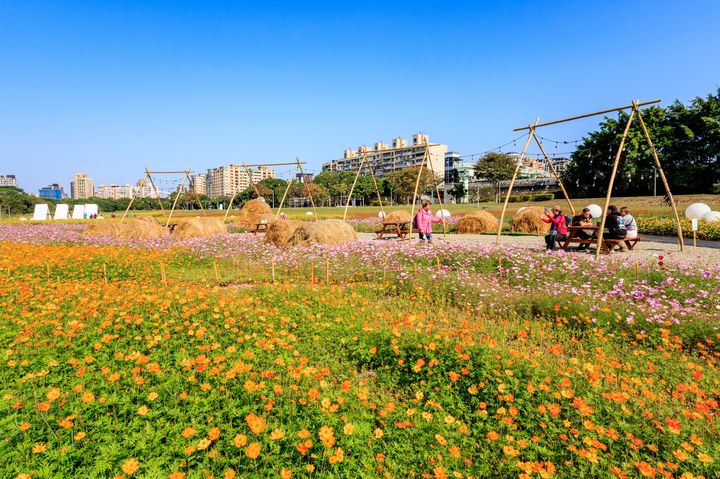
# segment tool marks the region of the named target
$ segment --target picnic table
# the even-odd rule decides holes
[[[595,245],[597,248],[598,242],[597,234],[600,228],[599,226],[568,226],[568,235],[561,248],[567,250],[568,246],[572,243]],[[611,253],[614,247],[623,243],[627,246],[628,250],[633,250],[634,246],[642,239],[638,237],[631,239],[616,239],[603,237],[602,252],[606,254]],[[581,231],[585,231],[592,235],[590,238],[584,239],[577,236]]]
[[[406,239],[409,234],[412,233],[412,229],[410,227],[410,222],[395,222],[393,223],[382,223],[382,229],[375,231],[375,232],[379,240],[384,237],[382,236],[389,234],[396,234],[398,239]]]
[[[268,227],[268,223],[266,222],[262,222],[258,223],[255,223],[251,229],[252,234],[257,234],[259,231],[266,232]]]

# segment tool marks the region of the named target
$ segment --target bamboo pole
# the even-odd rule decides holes
[[[524,158],[532,138],[532,134],[529,134],[525,145],[520,156],[508,189],[501,214],[496,239],[496,246],[499,246],[503,225],[505,215],[511,192],[519,171],[521,163]],[[540,117],[537,117],[535,123],[531,128],[531,133],[534,133],[534,127],[538,124]]]
[[[363,155],[359,167],[357,171],[348,196],[346,203],[343,217],[343,221],[345,221],[352,196],[353,192],[362,169],[367,157],[366,152],[363,152]]]
[[[183,189],[185,181],[185,177],[181,182],[180,186],[177,191],[174,199],[173,204],[168,216],[165,227],[168,228],[170,222],[172,218],[173,213],[175,209],[180,195],[180,191]]]
[[[189,174],[193,171],[188,169],[189,170],[185,170],[185,175],[188,181],[189,188],[190,187],[192,187],[192,191],[195,199],[203,214],[203,216],[207,216],[204,208],[197,192],[195,189],[195,187],[191,180]]]
[[[428,155],[429,150],[429,146],[430,145],[426,144],[425,152],[423,158],[418,174],[416,181],[414,192],[412,199],[411,214],[411,221],[413,221],[415,213],[415,206],[420,180],[425,163]],[[410,227],[411,232],[410,237],[412,234],[412,226]]]
[[[310,264],[311,270],[310,269],[311,276],[311,284],[314,284],[315,282],[315,268],[314,263],[312,263]]]
[[[680,250],[682,253],[684,250],[684,243],[682,229],[676,203],[670,189],[670,187],[663,169],[660,162],[656,149],[652,141],[651,137],[639,110],[637,112],[638,120],[645,137],[652,152],[654,159],[667,194],[670,200],[673,212],[675,218]]]
[[[288,193],[293,180],[293,177],[291,176],[288,181],[287,185],[281,200],[280,204],[276,213],[276,219],[279,218],[284,202]],[[297,173],[297,167],[296,165],[295,173]]]
[[[160,268],[161,276],[161,280],[164,286],[167,286],[167,278],[164,263],[160,262]]]
[[[317,213],[313,196],[312,197],[312,192],[306,187],[309,196],[315,219],[317,219]],[[303,165],[302,164],[297,156],[296,158],[297,162],[297,170],[298,168],[300,173],[303,181],[303,184],[305,184],[305,177],[304,172],[301,165]]]
[[[271,272],[272,282],[274,285],[275,281],[275,257],[272,258],[271,267]]]
[[[613,165],[604,207],[602,213],[600,227],[598,231],[597,248],[596,246],[595,258],[598,258],[603,244],[604,228],[607,216],[607,212],[612,194],[612,190],[620,159],[629,130],[635,115],[637,113],[638,103],[637,101],[633,101],[633,109],[632,109],[622,136]]]
[[[106,263],[103,263],[103,274],[104,282],[107,286],[108,282],[107,269]]]
[[[436,194],[438,201],[438,205],[439,203],[442,218],[443,232],[443,238],[446,238],[447,230],[447,226],[445,217],[443,213],[443,205],[439,190],[439,185],[436,180],[435,187]],[[428,164],[429,168],[433,175],[435,175],[434,167],[433,169],[432,165],[432,160],[430,156],[429,149],[428,147]]]
[[[639,103],[636,101],[630,105],[613,108],[576,116],[554,121],[534,125],[534,128],[538,128],[542,127],[575,120],[604,114],[628,109],[632,108],[635,109],[639,107],[659,103],[660,99],[653,100]],[[519,131],[528,129],[531,129],[530,125],[514,129],[513,131]]]
[[[152,193],[150,194],[155,194],[156,198],[158,199],[161,211],[162,212],[164,217],[164,208],[162,203],[162,199],[160,197],[160,193],[156,187],[152,178],[151,173],[179,173],[177,172],[150,172],[146,167],[146,175],[150,182],[151,187],[152,189]]]
[[[218,264],[216,260],[212,262],[214,263],[213,264],[214,273],[216,284],[218,285],[220,284],[218,268]]]
[[[374,168],[373,168],[369,166],[368,167],[371,173],[371,177],[373,182],[374,188],[376,192],[378,198],[379,204],[383,218],[385,217],[382,198],[377,184],[376,177],[374,173]]]
[[[541,143],[537,137],[535,130],[532,130],[532,135],[544,157],[545,160],[551,171],[557,180],[566,199],[569,206],[571,212],[574,217],[575,215],[575,211],[571,201],[562,181],[551,162]]]
[[[326,285],[329,284],[330,280],[329,265],[329,257],[326,257],[325,268],[325,281]]]
[[[136,193],[135,192],[131,198],[131,201],[130,201],[121,218],[120,222],[122,223],[126,217],[136,197]]]

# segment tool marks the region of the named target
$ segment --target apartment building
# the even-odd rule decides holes
[[[73,177],[71,184],[71,197],[74,199],[90,198],[94,196],[94,181],[88,177],[88,175],[84,173],[76,173]]]
[[[190,180],[190,191],[191,191],[198,195],[208,195],[207,188],[207,174],[198,174],[192,176]]]
[[[213,198],[230,196],[243,191],[251,186],[250,178],[256,184],[264,179],[275,177],[275,171],[267,167],[260,167],[256,169],[249,169],[250,177],[243,165],[232,164],[230,165],[209,169],[206,179],[206,190],[209,197]]]
[[[445,161],[445,155],[448,149],[447,145],[430,143],[428,135],[418,133],[412,136],[412,144],[408,144],[407,140],[399,137],[394,139],[391,146],[381,142],[374,143],[373,147],[361,146],[356,149],[345,149],[342,158],[322,164],[322,171],[357,171],[364,157],[368,166],[373,169],[376,176],[382,177],[392,172],[408,167],[414,167],[422,165],[427,151],[429,155],[431,168],[437,176],[444,177]],[[361,174],[370,174],[365,166]],[[429,167],[426,162],[425,167]]]
[[[18,185],[17,179],[15,175],[0,175],[0,187],[7,186],[13,187],[17,187]]]
[[[95,195],[100,198],[113,199],[132,198],[135,192],[135,190],[133,186],[129,184],[121,185],[112,184],[108,185],[102,184],[97,188]]]

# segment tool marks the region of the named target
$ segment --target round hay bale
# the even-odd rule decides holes
[[[227,233],[228,229],[221,218],[211,217],[204,217],[200,218],[194,218],[182,219],[173,230],[173,236],[182,239],[211,236],[216,234]]]
[[[332,245],[336,245],[359,239],[357,233],[351,225],[342,220],[336,219],[329,219],[327,220],[320,220],[303,223],[294,231],[286,243],[292,246],[315,244]]]
[[[240,211],[239,215],[236,219],[237,222],[242,224],[247,227],[251,227],[260,222],[264,215],[271,213],[271,209],[264,199],[257,198],[246,202]]]
[[[498,220],[490,213],[487,211],[480,210],[467,213],[460,218],[456,226],[456,232],[462,234],[475,234],[492,232],[497,230],[498,224]]]
[[[160,224],[156,218],[148,216],[136,218],[127,223],[124,223],[125,228],[119,230],[115,236],[125,239],[139,239],[154,238],[170,234],[165,226]]]
[[[511,222],[510,227],[510,232],[518,232],[534,234],[546,234],[549,230],[550,226],[541,220],[540,216],[544,215],[544,208],[540,207],[527,207],[515,215]]]
[[[87,225],[87,226],[83,231],[83,236],[91,237],[108,236],[116,237],[120,235],[120,232],[126,229],[128,225],[124,223],[112,222],[94,222]]]
[[[395,223],[410,223],[412,220],[412,216],[410,212],[406,210],[397,210],[388,213],[382,221],[382,224]]]
[[[288,240],[293,233],[303,222],[292,220],[285,220],[279,219],[270,222],[265,235],[265,243],[277,246],[283,246],[287,244]]]

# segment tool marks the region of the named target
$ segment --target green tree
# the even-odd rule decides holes
[[[495,201],[499,202],[500,188],[503,182],[512,179],[517,164],[509,154],[491,152],[479,159],[474,169],[476,178],[480,179],[484,179],[491,182],[495,190]]]
[[[47,202],[45,200],[41,200],[25,193],[22,189],[14,187],[0,187],[0,208],[3,214],[15,215],[20,214],[27,214],[32,213],[35,204]]]
[[[463,198],[465,198],[467,191],[463,182],[459,182],[454,184],[454,186],[449,190],[449,194],[454,198],[456,202],[461,202]]]
[[[408,204],[415,200],[413,197],[420,167],[407,167],[389,174],[386,179],[388,184],[400,198],[403,203]],[[435,187],[439,184],[440,180],[434,173],[427,169],[423,169],[420,178],[418,190],[418,194],[432,194]]]

